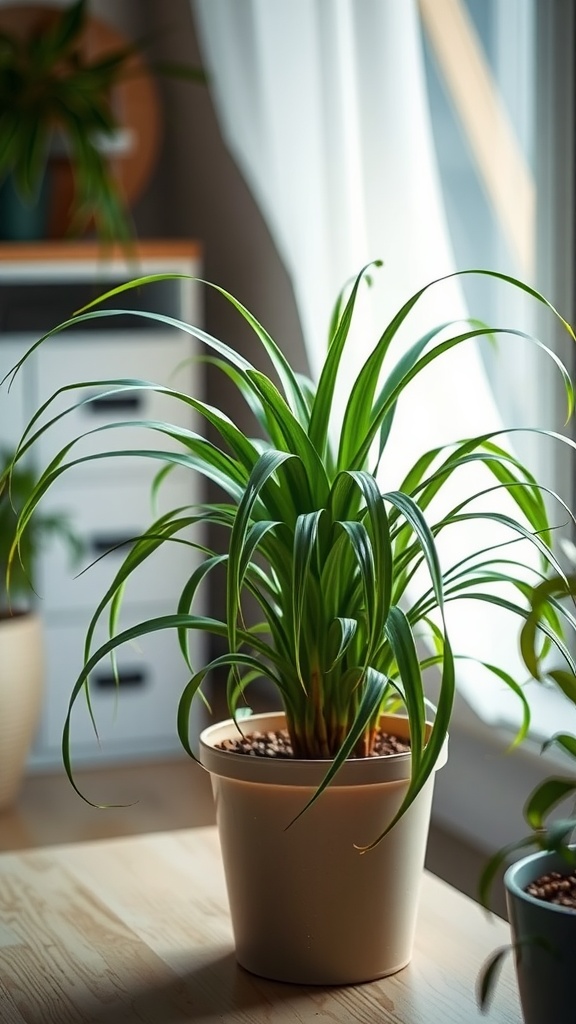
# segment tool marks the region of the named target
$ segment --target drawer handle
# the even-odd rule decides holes
[[[118,393],[90,396],[91,400],[81,407],[89,414],[96,415],[103,415],[109,412],[136,412],[142,408],[144,399],[142,395],[132,392],[125,393],[122,392]]]
[[[93,683],[98,689],[105,690],[114,689],[118,686],[120,688],[139,688],[144,686],[146,682],[146,672],[141,669],[119,669],[117,675],[112,672],[98,672],[93,675]]]
[[[138,535],[138,531],[136,529],[132,534],[126,535],[94,535],[90,541],[90,550],[94,555],[99,556],[109,553],[113,554],[118,553],[122,554],[126,548],[130,547],[134,542],[134,537]]]

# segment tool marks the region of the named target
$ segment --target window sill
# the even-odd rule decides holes
[[[528,689],[535,725],[530,737],[519,747],[510,749],[520,720],[518,703],[512,694],[499,694],[498,700],[487,704],[493,714],[490,722],[484,721],[461,695],[457,696],[450,733],[448,763],[436,776],[433,818],[438,825],[471,844],[479,851],[489,854],[525,835],[528,831],[522,812],[527,796],[536,785],[549,775],[557,772],[574,774],[574,763],[558,749],[541,753],[541,740],[557,731],[576,730],[576,709],[558,693],[547,690],[537,684],[530,684]]]

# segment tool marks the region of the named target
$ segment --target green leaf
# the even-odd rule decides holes
[[[232,295],[224,289],[207,281],[200,281],[200,283],[212,288],[225,297],[229,302],[241,315],[252,328],[268,354],[284,388],[287,400],[294,414],[302,426],[306,426],[308,422],[308,406],[297,377],[281,350],[268,333],[250,312]]]
[[[493,991],[497,983],[505,959],[512,951],[514,947],[509,944],[494,951],[484,963],[480,972],[477,984],[477,1000],[482,1012],[488,1013],[493,995]]]
[[[300,460],[305,470],[309,501],[311,505],[316,504],[322,506],[326,503],[329,490],[329,485],[324,466],[306,431],[292,414],[288,406],[272,383],[260,371],[247,371],[247,377],[254,383],[260,394],[264,405],[270,412],[281,436],[281,445],[284,450],[290,452]]]
[[[350,465],[363,465],[368,456],[372,445],[382,424],[412,380],[433,362],[463,343],[484,335],[484,329],[474,329],[460,334],[436,345],[431,351],[420,357],[391,389],[383,388],[379,399],[373,407],[369,428],[363,433],[360,445],[355,449],[350,461]],[[511,329],[505,330],[494,330],[493,333],[520,337],[531,342],[546,353],[557,366],[561,373],[567,398],[568,415],[572,414],[574,399],[574,394],[570,378],[564,365],[553,352],[539,341],[524,332]]]
[[[236,650],[237,617],[240,604],[240,591],[242,582],[241,569],[243,562],[243,554],[249,527],[252,510],[263,487],[269,479],[286,460],[295,457],[288,453],[271,450],[261,455],[248,480],[245,491],[239,503],[236,516],[230,536],[226,599],[229,644],[232,652]]]
[[[87,11],[87,0],[77,0],[62,11],[55,28],[54,34],[51,41],[55,50],[62,50],[67,48],[71,42],[75,41],[86,25]]]
[[[570,734],[562,733],[556,733],[542,744],[542,752],[544,752],[554,745],[559,747],[571,756],[576,759],[576,737]]]
[[[490,857],[482,871],[479,882],[478,894],[479,902],[488,911],[491,890],[495,880],[499,873],[508,863],[512,855],[523,849],[534,847],[536,843],[536,836],[528,836],[505,846]]]
[[[443,589],[443,576],[433,534],[416,502],[408,495],[398,491],[386,492],[383,497],[397,508],[403,515],[417,536],[430,573],[435,596],[439,608],[443,607],[444,598]]]
[[[359,288],[371,267],[381,266],[381,261],[373,261],[365,266],[358,275],[353,285],[350,296],[343,310],[334,323],[334,330],[331,338],[327,355],[321,372],[309,426],[309,436],[314,447],[322,455],[326,449],[328,442],[328,432],[338,371],[350,328]]]
[[[390,643],[403,685],[403,695],[409,716],[412,765],[412,775],[417,777],[425,744],[425,720],[424,689],[417,650],[409,620],[403,611],[397,607],[391,607],[389,613],[385,630]]]
[[[104,642],[84,665],[73,687],[63,728],[62,753],[64,768],[71,784],[76,792],[88,803],[96,807],[111,806],[95,804],[82,793],[75,781],[73,774],[70,745],[71,739],[71,715],[77,699],[82,692],[86,692],[90,675],[104,657],[113,652],[125,643],[164,629],[176,629],[185,624],[187,628],[220,634],[221,623],[206,616],[183,616],[171,614],[142,621]]]
[[[215,658],[194,675],[185,687],[181,695],[178,708],[177,723],[178,736],[184,749],[192,758],[197,759],[189,740],[189,722],[191,709],[194,698],[200,690],[201,684],[209,673],[219,668],[232,665],[236,667],[243,666],[251,668],[259,675],[266,675],[275,682],[279,689],[282,690],[282,683],[280,678],[275,676],[272,671],[265,671],[263,665],[252,656],[238,652],[234,652]]]
[[[530,827],[535,830],[544,829],[544,819],[557,804],[561,802],[569,795],[576,792],[576,779],[556,778],[548,779],[536,787],[530,796],[524,808],[524,816]]]
[[[337,647],[327,667],[328,672],[333,671],[341,660],[345,654],[353,640],[358,628],[358,623],[356,619],[337,617],[333,623],[334,631],[338,636]],[[330,631],[332,635],[332,626]]]
[[[384,499],[376,481],[372,475],[366,472],[351,471],[347,474],[357,486],[361,493],[365,503],[369,528],[369,538],[372,550],[376,588],[374,626],[372,639],[376,641],[382,630],[386,621],[391,604],[393,587],[393,559],[388,520]]]
[[[393,320],[380,339],[363,366],[354,384],[345,411],[341,433],[337,464],[341,470],[358,463],[354,454],[357,449],[357,439],[366,436],[371,430],[371,421],[374,411],[383,406],[432,339],[450,324],[444,324],[430,331],[403,355],[387,379],[375,406],[374,399],[375,392],[379,381],[383,363],[403,317]],[[389,434],[396,406],[394,402],[382,421],[379,458],[382,454]],[[404,307],[406,316],[413,306]]]
[[[547,825],[546,831],[538,836],[538,843],[541,848],[561,853],[565,857],[567,864],[573,867],[576,865],[576,852],[567,846],[567,842],[571,842],[573,834],[576,828],[576,818],[564,818],[557,819]]]
[[[452,711],[455,693],[454,657],[447,637],[444,633],[441,684],[435,719],[423,754],[419,764],[415,765],[413,760],[409,786],[398,810],[386,827],[372,843],[360,849],[364,852],[374,848],[394,827],[403,816],[427,783],[434,771],[447,737]]]
[[[293,559],[292,617],[294,634],[294,648],[295,668],[305,689],[306,683],[302,676],[300,653],[301,636],[304,628],[303,623],[307,594],[310,583],[311,567],[316,551],[319,521],[323,513],[322,509],[315,512],[302,514],[297,518],[294,534]]]
[[[542,612],[548,601],[553,597],[562,597],[576,592],[576,575],[566,577],[560,570],[557,576],[542,582],[532,592],[530,613],[527,617],[520,636],[520,645],[522,656],[529,671],[537,679],[541,677],[540,660],[537,650],[537,644],[536,639],[541,626]],[[570,678],[560,673],[557,681],[566,685],[568,697],[576,692],[571,684]]]

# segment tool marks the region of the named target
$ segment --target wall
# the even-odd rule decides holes
[[[307,366],[291,286],[259,211],[220,136],[208,88],[164,77],[159,82],[164,111],[165,133],[160,162],[152,186],[136,211],[141,233],[199,237],[204,243],[206,277],[229,289],[250,308],[285,349],[300,370]],[[189,0],[172,0],[168,6],[145,0],[141,6],[147,17],[146,28],[155,40],[153,56],[194,64],[200,61]],[[239,328],[237,317],[212,293],[206,298],[206,319],[211,330],[238,342],[249,356],[257,359],[257,351]]]
[[[157,79],[164,120],[164,132],[159,161],[152,181],[133,211],[139,236],[197,237],[205,247],[205,276],[230,290],[248,306],[281,344],[300,371],[306,368],[306,358],[291,286],[260,213],[221,138],[207,87],[163,76]],[[145,51],[151,62],[158,58],[196,65],[201,63],[189,0],[172,0],[163,6],[151,0],[128,0],[120,6],[112,0],[94,0],[93,11],[133,38],[145,37],[151,41]],[[249,358],[258,359],[258,349],[229,307],[214,294],[206,293],[206,322],[212,332],[237,345]]]

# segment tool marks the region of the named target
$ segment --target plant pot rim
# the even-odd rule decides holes
[[[267,782],[280,785],[316,788],[322,781],[331,763],[330,759],[282,758],[276,759],[252,756],[216,748],[214,744],[237,733],[238,725],[246,727],[246,732],[257,730],[272,730],[283,726],[285,722],[284,712],[268,712],[249,716],[236,724],[232,718],[207,727],[200,734],[200,762],[210,773],[241,781],[258,783]],[[411,776],[411,753],[400,753],[361,758],[350,758],[344,764],[329,787],[368,785],[407,781]],[[409,735],[408,717],[397,715],[383,715],[382,720],[388,730],[404,738]],[[434,768],[438,771],[447,761],[447,738]]]
[[[39,614],[35,610],[27,608],[14,608],[10,611],[0,606],[0,628],[23,623],[27,621],[39,619]]]
[[[559,870],[566,867],[566,862],[560,853],[555,851],[543,850],[523,857],[510,866],[505,872],[503,880],[506,889],[512,896],[545,910],[573,918],[576,926],[576,913],[573,909],[546,902],[531,895],[517,882],[517,876],[531,866],[530,878],[525,880],[524,884],[537,879],[543,872],[551,870]],[[568,848],[576,853],[576,844]]]

